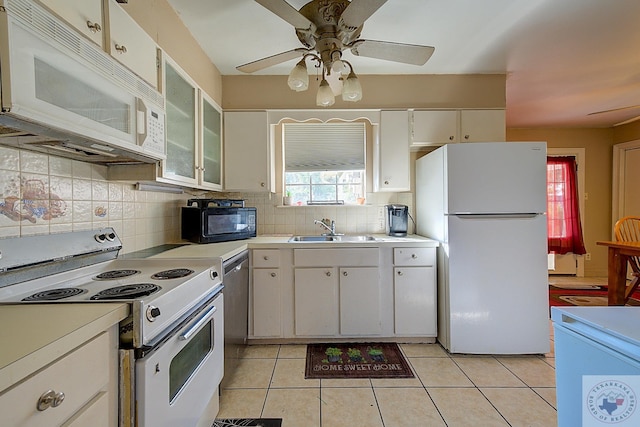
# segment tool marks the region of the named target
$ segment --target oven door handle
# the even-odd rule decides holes
[[[214,314],[217,310],[217,306],[214,306],[209,309],[195,321],[195,322],[191,327],[178,337],[180,341],[181,340],[188,340],[206,323],[212,318]]]

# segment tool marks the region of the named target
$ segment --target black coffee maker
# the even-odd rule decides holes
[[[409,218],[408,205],[391,204],[389,205],[385,205],[387,212],[386,231],[389,236],[402,237],[407,236],[408,224],[408,216]]]

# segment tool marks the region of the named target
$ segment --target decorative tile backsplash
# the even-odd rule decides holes
[[[132,183],[106,181],[107,167],[58,157],[0,146],[0,238],[76,231],[110,226],[114,228],[123,242],[123,253],[144,249],[166,243],[180,241],[179,207],[185,204],[188,195],[136,191]]]
[[[385,203],[407,204],[413,217],[413,193],[369,193],[363,206],[281,206],[282,194],[246,193],[209,193],[194,191],[182,194],[137,191],[132,183],[107,181],[107,167],[23,150],[0,146],[0,238],[65,232],[92,229],[109,226],[114,228],[123,242],[122,254],[168,243],[182,242],[180,235],[180,209],[190,197],[246,199],[246,206],[257,207],[258,234],[319,234],[323,232],[319,225],[314,225],[314,219],[330,218],[336,221],[336,231],[342,233],[383,233],[385,228]],[[410,232],[414,228],[410,222]]]

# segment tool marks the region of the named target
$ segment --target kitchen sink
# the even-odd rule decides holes
[[[320,236],[314,235],[312,236],[294,236],[289,239],[289,242],[315,242],[330,241],[334,241],[333,238],[338,236]]]
[[[333,241],[354,242],[358,242],[375,241],[376,239],[375,237],[367,235],[345,235],[341,236],[335,236],[335,240]]]
[[[374,241],[377,239],[375,237],[367,235],[339,235],[331,236],[319,235],[297,235],[299,236],[294,236],[289,239],[289,242],[361,242]]]

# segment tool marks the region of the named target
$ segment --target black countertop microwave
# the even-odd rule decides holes
[[[211,243],[251,238],[256,236],[256,207],[244,207],[244,200],[216,199],[189,199],[186,207],[182,207],[182,224],[181,229],[182,239],[197,243]]]

